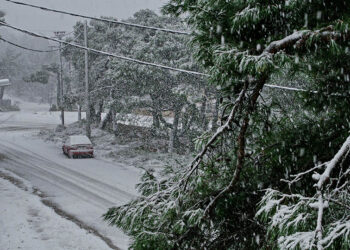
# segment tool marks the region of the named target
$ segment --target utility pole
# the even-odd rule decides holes
[[[85,50],[85,89],[86,109],[86,136],[90,138],[91,136],[91,126],[90,107],[90,97],[89,90],[90,92],[89,83],[89,78],[88,59],[88,52],[89,51]],[[88,47],[87,36],[87,22],[85,19],[84,28],[84,43],[85,47]]]
[[[60,107],[61,113],[61,118],[62,126],[64,127],[65,122],[64,119],[64,101],[63,99],[64,95],[64,91],[63,72],[62,53],[62,44],[60,41],[59,46],[59,61],[60,59],[59,80],[57,90],[58,102],[59,100],[58,106]],[[62,40],[63,36],[65,35],[65,31],[55,31],[54,33],[56,37],[60,40]]]

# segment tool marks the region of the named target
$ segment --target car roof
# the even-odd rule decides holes
[[[69,139],[70,145],[87,144],[92,144],[88,137],[84,135],[80,135],[76,136],[70,136]]]

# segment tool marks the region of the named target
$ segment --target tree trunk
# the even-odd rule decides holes
[[[216,97],[216,99],[215,106],[213,114],[212,127],[212,131],[216,131],[218,127],[218,124],[217,124],[219,117],[219,112],[220,98],[218,94]]]
[[[103,100],[101,100],[98,105],[99,105],[97,114],[96,115],[96,122],[98,125],[101,121],[101,117],[103,110]]]
[[[172,154],[173,153],[174,145],[173,131],[174,130],[169,128],[168,131],[169,129],[169,140],[168,153]]]
[[[3,99],[5,87],[0,87],[0,100],[2,100]]]
[[[154,110],[155,111],[152,111],[153,122],[153,126],[154,128],[159,129],[160,127],[160,123],[159,114],[158,112]]]
[[[111,115],[112,117],[112,129],[115,136],[117,136],[118,132],[117,126],[116,115],[115,109],[112,109]]]
[[[152,110],[151,111],[153,119],[153,128],[157,129],[156,130],[160,129],[160,127],[161,115],[159,105],[160,107],[159,101],[155,95],[151,94],[152,105],[151,106]]]
[[[114,109],[111,108],[105,117],[102,121],[100,125],[100,129],[104,129],[102,130],[106,129],[107,125],[112,122],[112,112],[113,114],[112,110]]]
[[[94,105],[92,104],[91,103],[89,108],[90,112],[90,116],[91,124],[96,123],[96,110]]]
[[[81,115],[82,107],[79,103],[78,108],[78,122],[81,123]]]
[[[177,148],[179,144],[178,131],[179,120],[181,112],[181,109],[176,109],[175,112],[174,118],[173,127],[171,130],[169,137],[170,138],[169,143],[169,153],[172,153],[174,148]]]
[[[208,122],[206,118],[206,114],[207,100],[206,92],[207,92],[205,88],[204,94],[202,98],[201,108],[200,111],[201,123],[203,131],[206,131],[208,126]]]

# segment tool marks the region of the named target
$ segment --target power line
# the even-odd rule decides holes
[[[95,20],[104,22],[117,24],[122,25],[139,28],[152,30],[165,32],[169,33],[186,35],[190,35],[190,33],[185,31],[181,31],[164,28],[155,27],[137,24],[114,20],[103,18],[92,17],[90,16],[64,11],[59,10],[40,6],[35,5],[11,0],[4,0],[6,1],[15,4],[40,9],[45,11],[58,13],[67,15]]]
[[[294,91],[303,92],[311,92],[308,90],[307,90],[299,88],[291,87],[281,86],[277,85],[265,84],[264,86],[271,88],[281,89],[286,90]],[[313,92],[317,93],[315,91],[310,91],[312,92]]]
[[[55,52],[59,50],[60,49],[46,50],[40,50],[28,48],[14,43],[0,37],[0,40],[4,42],[19,48],[30,51],[42,53],[46,53]]]
[[[42,50],[34,49],[26,47],[23,46],[9,41],[1,37],[0,36],[0,40],[4,42],[19,48],[30,51],[42,53],[47,53],[59,51],[59,48],[50,50]],[[82,34],[81,32],[73,41],[76,42],[76,41]],[[66,36],[73,33],[73,32],[68,33],[70,34],[66,34],[63,36]],[[65,45],[63,48],[64,48],[70,45]],[[52,47],[54,46],[50,46],[48,47]]]
[[[60,42],[67,45],[65,46],[70,46],[89,51],[94,53],[112,57],[132,62],[144,65],[151,66],[164,69],[193,75],[209,77],[211,75],[207,74],[194,71],[186,70],[172,67],[158,64],[154,63],[147,62],[136,59],[131,58],[110,53],[89,48],[81,45],[75,44],[57,39],[48,37],[41,35],[22,29],[12,26],[6,23],[0,21],[0,25],[2,25],[18,31],[32,36],[42,38],[48,40],[54,41],[60,43]],[[271,88],[286,90],[293,91],[304,92],[308,92],[310,91],[304,89],[292,87],[290,87],[275,85],[266,84],[265,86]]]
[[[90,52],[103,55],[112,57],[132,62],[144,65],[151,66],[164,69],[195,75],[202,76],[210,76],[207,74],[201,73],[199,72],[181,69],[172,67],[144,61],[114,54],[94,49],[90,48],[80,45],[49,37],[35,33],[19,28],[10,25],[4,22],[0,21],[0,25],[13,29],[18,31],[32,36],[41,38],[65,44],[70,46],[89,51]]]

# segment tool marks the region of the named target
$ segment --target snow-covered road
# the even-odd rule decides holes
[[[0,171],[8,171],[28,181],[45,195],[43,195],[44,203],[50,204],[71,218],[91,228],[113,248],[127,249],[129,240],[119,229],[107,225],[101,218],[102,214],[106,212],[109,207],[123,204],[136,195],[135,186],[140,174],[139,170],[131,166],[107,162],[100,159],[69,159],[63,155],[59,146],[33,138],[31,134],[36,132],[40,128],[51,128],[60,123],[58,113],[50,113],[45,111],[49,108],[44,105],[25,104],[21,106],[21,112],[5,113],[0,113]],[[71,113],[66,115],[66,121],[75,122],[76,114]]]
[[[93,234],[80,228],[72,222],[62,218],[50,208],[46,206],[40,201],[40,197],[35,196],[29,192],[19,188],[4,179],[0,178],[0,241],[0,249],[5,250],[19,249],[48,250],[46,249],[55,250],[69,249],[72,250],[93,250],[97,249],[106,250],[110,249],[107,244]]]

